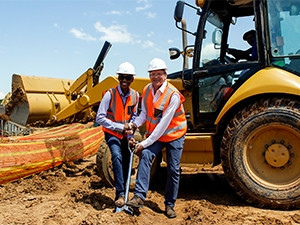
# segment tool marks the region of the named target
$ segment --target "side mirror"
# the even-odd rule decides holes
[[[214,44],[215,49],[219,49],[221,47],[222,35],[223,34],[221,29],[216,28],[213,32],[212,37],[212,41]]]
[[[176,59],[179,57],[181,53],[179,49],[175,48],[169,48],[169,55],[171,60]]]
[[[181,22],[183,16],[184,8],[184,4],[186,4],[182,1],[178,1],[175,8],[174,14],[174,18],[176,22]]]

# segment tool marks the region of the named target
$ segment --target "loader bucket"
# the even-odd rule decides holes
[[[51,115],[65,107],[70,104],[70,103],[65,93],[73,82],[72,80],[49,78],[33,76],[25,76],[21,75],[13,74],[12,79],[12,92],[11,96],[10,101],[6,106],[6,114],[10,115],[10,120],[16,123],[23,125],[30,124],[39,121],[44,123],[49,120]]]

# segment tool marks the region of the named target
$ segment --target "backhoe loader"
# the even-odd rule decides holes
[[[300,54],[300,0],[196,0],[196,7],[182,1],[178,1],[175,8],[174,17],[177,27],[182,31],[183,43],[183,51],[176,48],[170,48],[170,58],[175,59],[183,55],[183,70],[168,75],[169,81],[177,84],[177,88],[182,92],[186,99],[184,106],[188,122],[188,127],[181,162],[181,167],[200,167],[221,165],[228,181],[237,194],[250,203],[257,206],[278,209],[299,208],[300,204]],[[240,36],[244,35],[242,31],[255,30],[257,58],[253,60],[239,60],[228,54],[228,48],[235,44],[237,38],[231,35],[234,29],[240,31]],[[100,148],[98,165],[108,183],[112,184],[113,178],[109,164],[109,151]],[[187,21],[182,17],[187,9],[194,12],[194,16],[198,21],[196,30],[187,30]],[[167,165],[164,151],[161,158],[157,157],[152,166],[151,177],[154,178],[160,167]],[[188,34],[194,38],[194,44],[188,45]],[[244,20],[248,22],[239,24]]]
[[[170,56],[172,60],[182,56],[183,62],[182,70],[168,74],[169,81],[177,87],[185,97],[184,106],[188,123],[188,127],[181,162],[181,167],[213,167],[221,164],[225,175],[232,188],[244,199],[253,205],[275,209],[299,208],[300,204],[300,53],[300,0],[196,0],[195,5],[191,5],[183,1],[177,1],[174,13],[176,27],[182,31],[183,49],[170,48]],[[43,124],[49,126],[71,123],[86,123],[95,119],[95,110],[101,100],[102,92],[118,84],[117,77],[111,76],[98,83],[103,64],[103,60],[112,44],[105,42],[94,68],[90,68],[75,81],[13,75],[12,93],[5,105],[6,116],[13,122],[22,126]],[[252,61],[236,59],[228,53],[228,48],[233,47],[237,41],[232,30],[240,30],[242,35],[243,29],[255,29],[256,37],[257,59]],[[113,185],[113,178],[109,150],[104,140],[99,147],[97,158],[97,166],[102,179],[109,185]],[[152,178],[166,163],[164,153],[153,162]],[[137,76],[131,86],[141,93],[144,86],[149,82],[149,78],[141,78]],[[185,18],[186,10],[198,21],[195,30],[187,29]],[[142,128],[136,135],[143,139]],[[47,87],[41,87],[40,84],[47,82]],[[247,23],[239,23],[244,19],[249,19]],[[192,38],[192,44],[186,43]]]

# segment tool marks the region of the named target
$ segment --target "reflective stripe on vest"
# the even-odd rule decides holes
[[[138,95],[136,91],[130,88],[130,95],[127,97],[125,105],[124,104],[122,100],[121,96],[117,88],[117,87],[107,90],[111,93],[111,98],[109,106],[106,117],[107,118],[114,122],[121,123],[129,122],[132,116],[137,110],[138,99]],[[119,138],[123,138],[124,136],[122,132],[114,131],[111,130],[103,127],[103,131],[107,132]]]
[[[172,141],[181,137],[186,133],[187,128],[187,124],[184,109],[182,104],[185,100],[183,95],[172,85],[168,83],[168,84],[165,90],[156,102],[154,104],[153,101],[152,89],[150,84],[144,88],[143,95],[143,99],[146,110],[146,136],[149,136],[153,131],[157,125],[159,123],[163,113],[165,111],[169,104],[171,97],[174,92],[178,93],[180,97],[180,105],[176,111],[168,127],[162,136],[158,140],[163,142],[167,142]]]

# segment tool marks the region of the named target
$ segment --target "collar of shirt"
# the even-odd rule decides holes
[[[161,95],[164,91],[167,85],[167,81],[165,80],[163,84],[161,86],[156,92],[154,95],[154,91],[152,87],[153,102],[153,103],[156,102]]]
[[[124,105],[126,102],[127,97],[131,96],[130,95],[130,91],[128,91],[128,92],[125,96],[121,89],[120,85],[118,85],[117,88],[119,92],[123,102]]]

